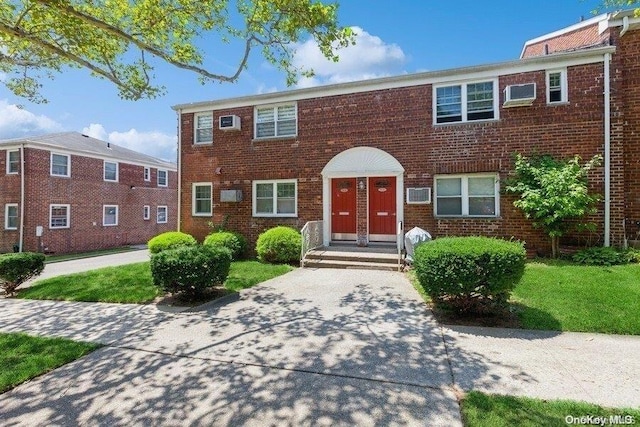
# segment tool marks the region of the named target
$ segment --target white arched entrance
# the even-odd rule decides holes
[[[355,147],[344,151],[336,155],[329,161],[321,172],[323,179],[323,245],[328,245],[336,234],[332,232],[338,222],[331,219],[343,214],[348,215],[347,212],[340,212],[332,211],[332,200],[335,200],[336,183],[344,183],[345,191],[353,184],[359,192],[358,208],[360,213],[357,226],[357,239],[369,241],[381,239],[386,240],[386,236],[372,233],[376,226],[375,222],[378,215],[389,215],[388,220],[396,223],[404,220],[403,204],[404,180],[403,182],[404,169],[400,163],[390,154],[382,150],[371,147]],[[379,194],[384,194],[384,187],[386,183],[394,186],[395,202],[389,214],[372,210]],[[366,198],[366,211],[363,203]]]

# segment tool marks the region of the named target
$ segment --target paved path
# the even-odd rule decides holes
[[[461,425],[457,389],[551,398],[580,399],[611,406],[640,406],[640,387],[637,382],[640,367],[640,338],[439,326],[402,273],[349,270],[303,270],[289,273],[244,292],[239,300],[225,304],[210,304],[186,313],[165,313],[152,306],[0,300],[0,329],[94,341],[106,344],[104,348],[0,396],[0,418],[10,425],[385,425]]]

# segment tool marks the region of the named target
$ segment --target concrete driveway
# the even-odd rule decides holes
[[[0,396],[0,418],[12,425],[320,425],[460,425],[460,417],[441,331],[402,273],[350,270],[296,270],[243,293],[240,300],[223,305],[210,305],[188,313],[164,313],[151,306],[0,300],[0,329],[104,342],[106,347]]]
[[[640,367],[640,337],[630,337],[439,326],[402,273],[353,270],[304,270],[293,271],[242,293],[240,300],[205,305],[192,312],[165,313],[152,306],[0,300],[0,329],[102,342],[106,347],[0,396],[0,419],[11,425],[410,425],[451,426],[462,425],[457,398],[460,389],[549,398],[570,398],[613,406],[640,406],[640,386],[636,380]]]

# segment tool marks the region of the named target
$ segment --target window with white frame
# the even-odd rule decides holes
[[[51,153],[50,160],[50,174],[53,176],[70,177],[70,155]]]
[[[5,205],[5,230],[18,230],[18,203],[10,203]]]
[[[144,174],[143,172],[144,181],[150,181],[151,179],[151,169],[148,167],[144,167]]]
[[[168,219],[167,220],[168,215],[167,206],[158,206],[157,209],[157,223],[167,223]]]
[[[487,81],[434,87],[434,123],[439,124],[446,123],[463,122],[483,120],[490,120],[498,118],[498,108],[497,103],[499,98],[497,92],[497,82],[493,80]]]
[[[167,170],[164,170],[158,169],[157,174],[157,185],[161,187],[167,187],[168,185],[168,174]]]
[[[435,177],[435,216],[485,217],[497,217],[499,213],[499,182],[496,174],[483,175],[462,175],[458,176],[446,175]]]
[[[118,226],[118,205],[103,205],[103,226]]]
[[[211,112],[205,113],[195,114],[194,119],[194,144],[208,144],[213,142],[213,115]]]
[[[255,107],[255,139],[264,138],[297,136],[297,104],[293,103],[275,106]]]
[[[552,70],[546,72],[547,78],[547,103],[551,104],[568,102],[568,90],[566,70]]]
[[[7,165],[6,174],[15,174],[19,173],[20,159],[20,150],[7,150]]]
[[[253,216],[282,217],[293,217],[297,216],[297,180],[279,180],[275,181],[253,181]]]
[[[55,229],[70,228],[70,204],[50,204],[50,214],[49,229]]]
[[[192,204],[193,208],[192,211],[193,216],[212,216],[212,183],[192,183]]]
[[[103,172],[103,177],[104,181],[118,182],[118,163],[114,162],[104,161]]]
[[[150,206],[148,205],[144,205],[143,208],[143,220],[149,220],[150,218]]]

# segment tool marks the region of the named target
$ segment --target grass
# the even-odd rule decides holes
[[[63,300],[74,301],[123,303],[146,303],[152,301],[159,295],[159,291],[153,284],[148,261],[115,267],[108,267],[80,273],[55,277],[36,282],[34,285],[19,292],[18,297],[28,299]]]
[[[278,264],[267,264],[256,261],[237,261],[232,263],[229,275],[224,285],[227,290],[236,292],[253,286],[257,284],[286,273],[293,270],[293,266]]]
[[[34,285],[19,292],[18,298],[31,299],[121,303],[147,303],[153,301],[161,292],[154,286],[148,262],[143,262],[115,267],[110,267],[37,281]],[[230,272],[224,287],[230,291],[236,291],[250,287],[261,282],[283,274],[292,270],[292,266],[265,264],[255,261],[237,261],[232,263]]]
[[[45,259],[45,263],[52,263],[77,259],[87,258],[104,255],[114,254],[136,250],[136,249],[129,246],[124,247],[101,250],[79,253],[72,254],[56,255],[47,255]]]
[[[612,424],[609,417],[616,416],[626,417],[627,423],[634,424],[640,422],[640,410],[630,409],[611,409],[581,402],[558,400],[551,401],[536,399],[507,396],[489,395],[478,392],[469,392],[462,401],[461,405],[463,424],[467,427],[487,427],[518,426],[529,427],[547,426],[551,427],[560,426],[564,427],[569,425],[566,421],[568,416],[579,418],[583,416],[604,417],[608,425]]]
[[[517,313],[523,328],[536,329],[640,335],[640,264],[632,264],[607,267],[585,266],[559,261],[529,262],[526,267],[525,275],[512,294],[512,301],[517,304]]]
[[[524,276],[512,293],[509,313],[504,313],[499,317],[461,317],[442,308],[433,306],[430,299],[419,284],[413,271],[409,272],[409,278],[427,303],[431,305],[435,314],[441,322],[488,326],[517,327],[528,329],[607,333],[607,334],[640,335],[640,264],[631,264],[606,267],[577,265],[568,261],[538,260],[527,263]]]
[[[97,344],[79,342],[58,338],[47,338],[35,337],[19,333],[0,333],[0,393],[4,392],[23,382],[52,370],[87,354],[101,346]]]

